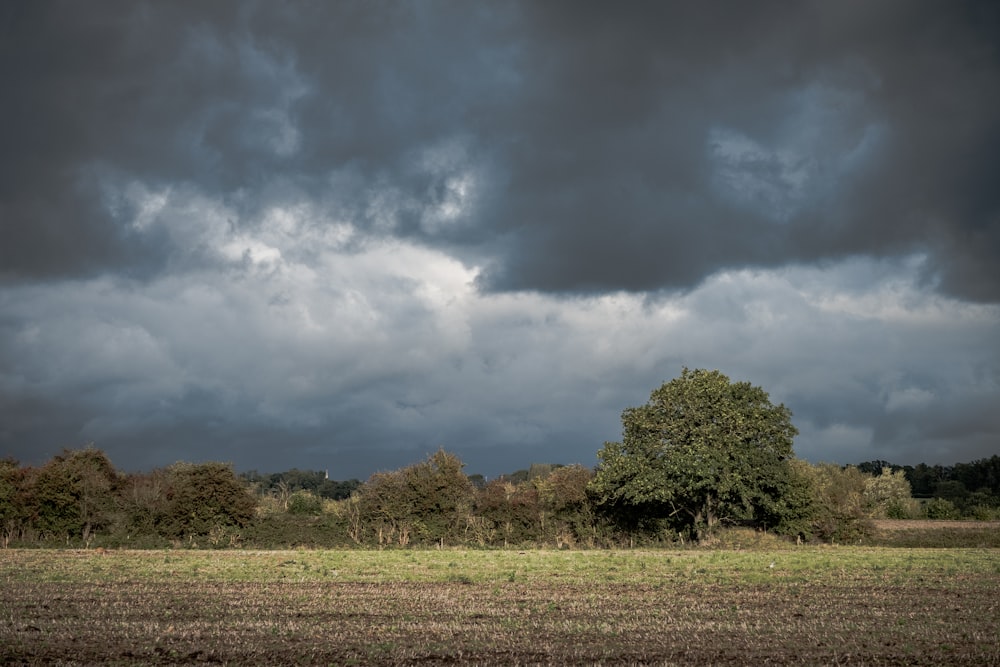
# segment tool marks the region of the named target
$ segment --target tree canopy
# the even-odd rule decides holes
[[[686,371],[653,393],[647,405],[624,410],[624,440],[605,444],[597,471],[580,465],[537,464],[474,486],[458,457],[441,449],[418,464],[374,475],[366,483],[329,481],[325,472],[248,473],[238,477],[229,463],[180,463],[147,472],[118,472],[102,451],[90,446],[60,453],[40,467],[23,466],[11,459],[0,459],[0,546],[80,546],[160,548],[172,545],[234,547],[455,545],[587,547],[667,545],[705,536],[720,522],[759,527],[808,540],[851,542],[876,537],[874,518],[953,518],[1000,519],[1000,491],[997,483],[1000,457],[951,466],[920,466],[812,464],[792,457],[793,428],[787,408],[771,404],[765,392],[746,383],[733,383],[716,371]],[[910,473],[920,482],[933,475],[933,497],[920,502],[910,496]],[[323,495],[326,485],[349,485],[355,492],[336,500]],[[977,545],[994,541],[971,533]]]
[[[244,527],[250,524],[255,514],[256,500],[240,482],[229,464],[218,462],[194,464],[180,462],[171,467],[169,476],[168,505],[161,523],[161,531],[172,537],[179,537],[209,534],[214,529],[225,527]]]
[[[702,537],[720,522],[747,522],[772,527],[804,511],[788,501],[801,495],[792,492],[796,479],[788,463],[793,457],[793,438],[798,432],[791,422],[791,412],[783,405],[773,405],[765,391],[746,382],[733,382],[719,371],[684,369],[681,376],[653,391],[648,404],[624,410],[622,442],[607,442],[598,454],[600,462],[590,488],[600,506],[637,524],[655,525],[664,521],[679,529],[687,529]]]

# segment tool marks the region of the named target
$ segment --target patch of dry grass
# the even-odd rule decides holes
[[[876,533],[871,542],[880,546],[909,548],[920,547],[955,548],[1000,548],[1000,521],[913,520],[875,520],[874,524]]]

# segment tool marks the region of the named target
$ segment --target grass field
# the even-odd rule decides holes
[[[898,549],[808,546],[766,550],[602,551],[99,551],[0,550],[0,663],[154,664],[195,663],[271,664],[712,664],[1000,665],[1000,551],[993,549]]]

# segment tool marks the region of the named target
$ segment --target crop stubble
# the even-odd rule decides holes
[[[1000,664],[997,629],[1000,624],[1000,569],[995,551],[973,550],[931,554],[841,548],[777,553],[663,552],[337,552],[110,552],[106,553],[13,551],[0,553],[0,663],[155,664],[188,663],[283,664],[603,664]]]

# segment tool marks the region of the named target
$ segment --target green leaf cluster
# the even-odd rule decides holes
[[[733,382],[719,371],[684,369],[681,376],[653,391],[647,404],[626,409],[622,414],[623,441],[606,443],[598,454],[600,463],[589,489],[601,508],[634,525],[654,525],[665,520],[674,527],[704,537],[720,523],[747,523],[773,528],[793,519],[807,508],[789,506],[786,496],[796,481],[789,465],[793,455],[793,439],[797,432],[791,421],[791,412],[783,405],[772,404],[766,391],[747,382]]]

